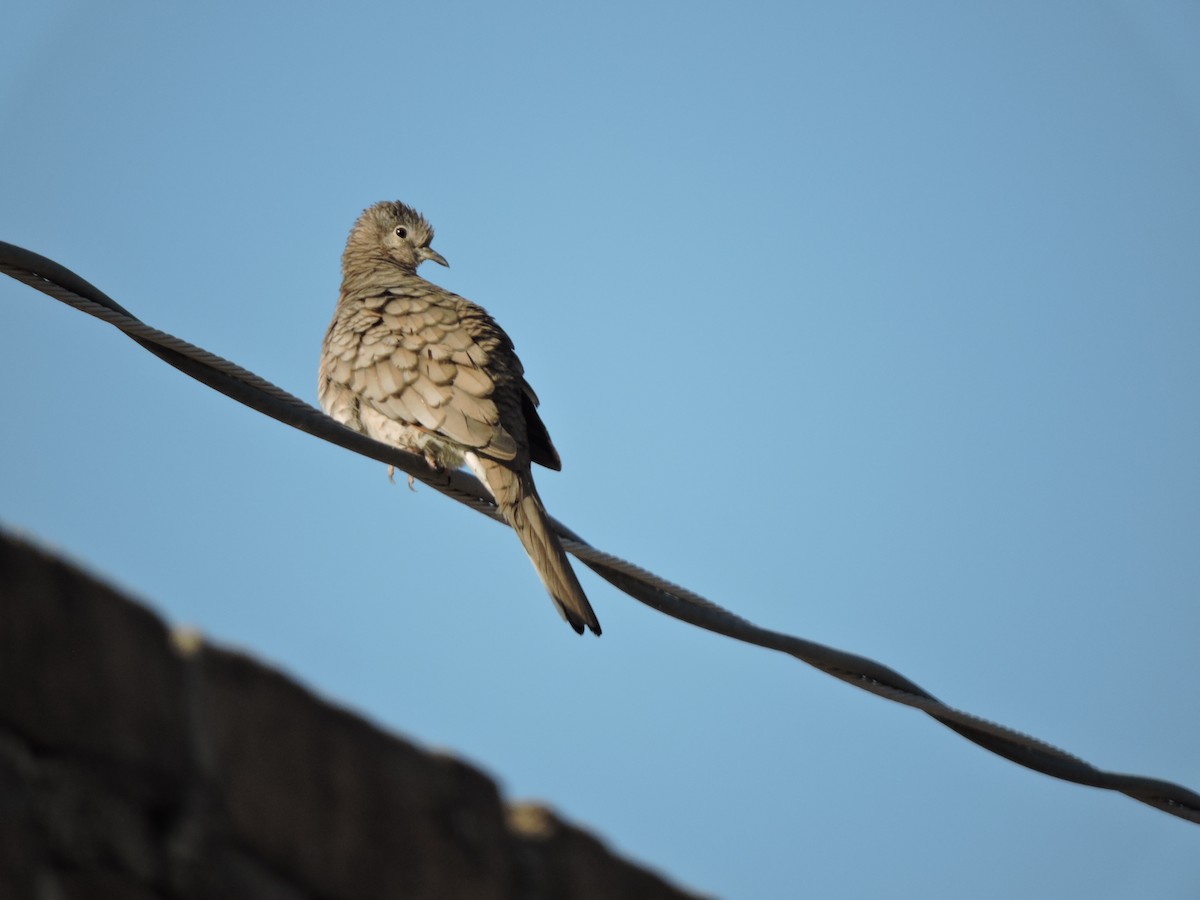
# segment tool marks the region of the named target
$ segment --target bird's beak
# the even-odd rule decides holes
[[[426,260],[435,262],[443,266],[448,267],[448,263],[442,255],[430,247],[427,246],[418,248],[418,255],[422,261]]]

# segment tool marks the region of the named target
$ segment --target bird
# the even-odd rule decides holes
[[[600,625],[557,536],[534,484],[532,463],[560,471],[562,462],[537,411],[539,403],[508,335],[483,308],[419,276],[416,269],[425,261],[449,266],[444,257],[431,247],[435,230],[421,213],[399,201],[382,201],[365,209],[351,228],[342,257],[342,282],[333,317],[324,338],[319,369],[319,401],[326,414],[349,428],[380,441],[420,455],[437,471],[465,466],[486,486],[504,519],[516,533],[560,614],[577,633],[601,633]]]

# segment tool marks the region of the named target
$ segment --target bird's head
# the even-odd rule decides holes
[[[399,201],[384,201],[373,205],[364,211],[353,227],[346,248],[346,256],[362,254],[377,257],[380,253],[390,261],[410,271],[415,271],[421,262],[429,260],[448,267],[447,261],[430,246],[434,235],[434,229],[420,213]]]

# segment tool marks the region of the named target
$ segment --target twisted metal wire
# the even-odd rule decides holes
[[[1158,779],[1103,771],[1050,744],[947,705],[899,673],[872,660],[786,634],[761,628],[691,591],[624,560],[596,548],[557,520],[552,520],[567,550],[617,589],[667,615],[739,641],[782,652],[861,689],[921,711],[971,741],[1018,764],[1062,780],[1115,791],[1183,819],[1200,824],[1200,795],[1182,786]],[[54,261],[5,242],[0,242],[0,271],[56,299],[116,327],[154,355],[201,382],[255,410],[316,437],[397,468],[493,520],[503,522],[490,495],[475,477],[461,471],[435,472],[418,456],[376,441],[341,425],[310,405],[251,372],[176,337],[148,326],[84,279]]]

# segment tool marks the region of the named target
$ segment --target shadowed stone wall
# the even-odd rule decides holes
[[[692,896],[611,853],[602,843],[539,806],[506,806],[491,778],[454,758],[426,752],[330,704],[255,660],[171,632],[155,614],[44,551],[0,531],[0,898],[16,900],[107,900],[111,898],[259,898],[266,900],[330,900],[378,898],[553,898],[663,900]]]

